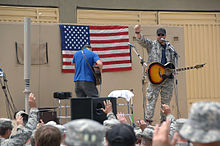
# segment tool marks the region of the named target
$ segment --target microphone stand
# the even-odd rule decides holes
[[[175,95],[176,99],[177,111],[177,118],[180,118],[181,117],[179,109],[178,95],[178,81],[176,77],[175,82]]]
[[[0,84],[4,93],[5,97],[5,100],[6,110],[8,118],[12,119],[14,117],[12,116],[17,110],[17,108],[16,108],[10,93],[7,83],[8,80],[6,79],[6,75],[7,74],[3,73],[2,74],[0,77]],[[9,97],[8,95],[9,93]]]
[[[145,90],[144,85],[145,78],[146,76],[145,67],[147,67],[147,64],[143,59],[138,53],[135,49],[135,46],[134,45],[130,45],[129,43],[129,45],[138,57],[140,60],[140,62],[142,66],[142,75],[143,73],[142,80],[142,89],[143,99],[143,103],[144,117],[145,119],[145,108],[146,104],[144,103],[146,103],[146,99],[144,93],[144,88]]]
[[[181,115],[180,114],[179,106],[178,99],[178,81],[176,77],[175,79],[175,95],[176,99],[177,113],[177,118],[180,118]],[[178,57],[180,57],[173,47],[169,42],[170,41],[166,41],[165,39],[162,39],[166,42],[167,42],[168,47],[174,52],[175,58],[178,64]]]

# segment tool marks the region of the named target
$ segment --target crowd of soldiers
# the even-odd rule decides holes
[[[112,110],[112,103],[108,100],[104,101],[105,108],[101,109],[107,114],[107,119],[101,124],[93,120],[87,119],[81,119],[73,120],[63,125],[60,125],[53,121],[44,124],[43,121],[37,123],[37,112],[38,112],[35,96],[31,93],[29,97],[30,113],[26,124],[24,122],[20,112],[16,114],[17,129],[15,134],[11,134],[13,129],[12,120],[5,118],[0,118],[0,140],[1,146],[18,146],[22,145],[31,146],[101,146],[133,146],[137,145],[144,146],[186,146],[190,145],[199,146],[216,146],[220,145],[220,103],[216,102],[198,102],[193,104],[188,119],[176,119],[171,113],[170,107],[167,105],[163,105],[162,111],[166,116],[167,120],[160,124],[156,124],[155,126],[149,124],[143,120],[137,121],[136,125],[130,126],[124,115],[120,113],[115,116]]]

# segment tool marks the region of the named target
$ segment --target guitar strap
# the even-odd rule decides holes
[[[89,67],[93,73],[94,77],[97,78],[97,77],[94,70],[90,65],[86,58],[84,53],[83,50],[81,50],[84,58],[86,61]]]

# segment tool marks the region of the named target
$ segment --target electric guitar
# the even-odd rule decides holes
[[[174,64],[169,62],[164,65],[158,62],[154,62],[150,64],[147,70],[148,74],[148,77],[151,83],[154,84],[160,84],[166,80],[168,78],[173,78],[173,73],[176,72],[188,70],[193,69],[197,69],[201,68],[206,64],[201,64],[190,67],[186,67],[177,69],[176,70]]]

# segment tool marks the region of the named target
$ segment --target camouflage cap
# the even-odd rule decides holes
[[[179,132],[183,125],[187,120],[188,119],[182,118],[178,119],[177,118],[175,126],[175,130]]]
[[[145,128],[141,135],[142,135],[142,137],[148,140],[152,141],[153,137],[153,135],[154,129],[149,128]]]
[[[220,102],[197,102],[192,105],[190,113],[189,118],[185,123],[180,131],[180,135],[184,138],[191,141],[191,142],[206,143],[219,142],[220,140]]]
[[[67,129],[66,134],[65,143],[70,146],[79,145],[83,146],[86,145],[101,145],[103,142],[105,134],[105,130],[104,126],[97,122],[93,120],[87,119],[79,119],[68,122],[63,126]]]
[[[12,121],[10,119],[4,118],[0,118],[0,128],[4,128],[13,129]]]
[[[136,137],[136,138],[140,140],[142,136],[142,131],[139,127],[135,127],[134,130]]]

